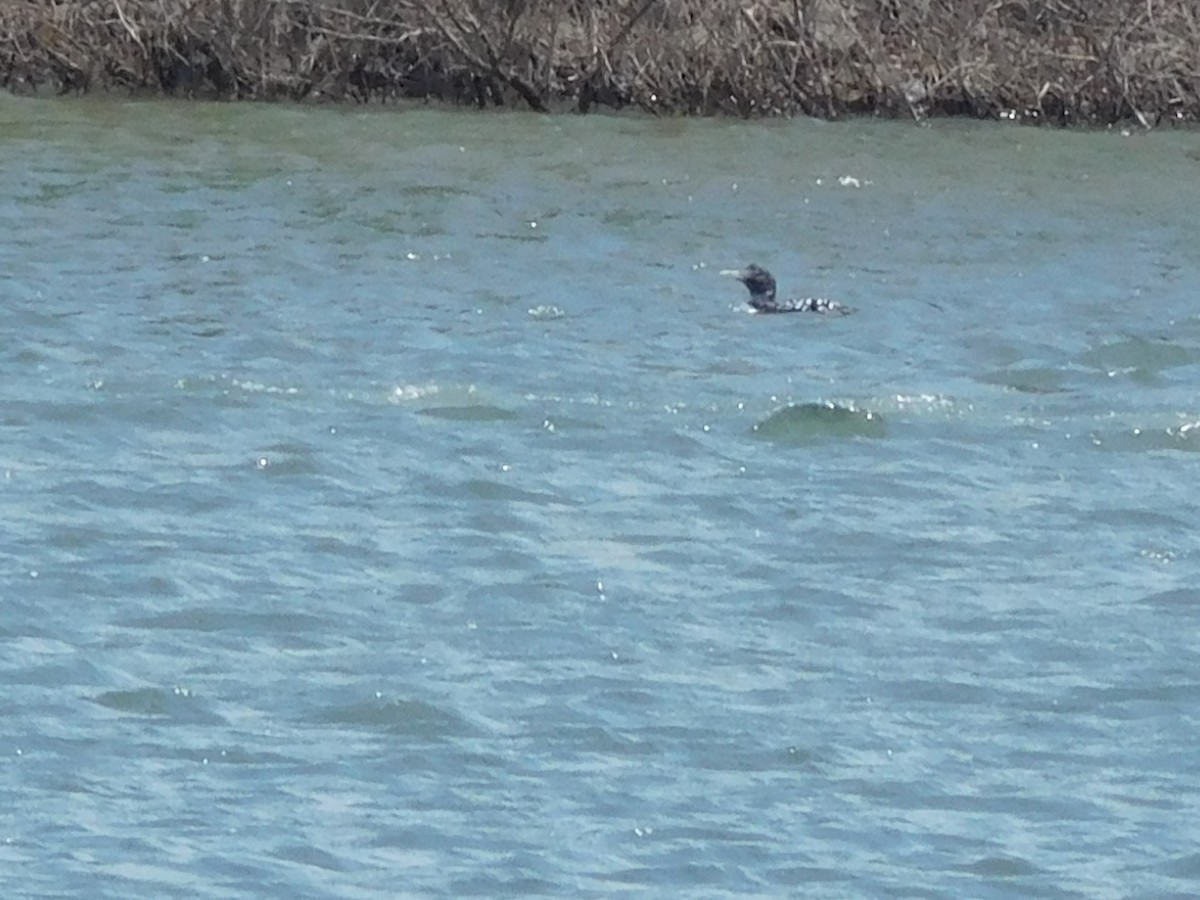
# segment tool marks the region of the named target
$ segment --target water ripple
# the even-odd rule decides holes
[[[802,445],[823,439],[844,438],[881,438],[887,435],[887,425],[878,413],[828,402],[788,405],[753,426],[753,434],[761,439],[783,444]]]

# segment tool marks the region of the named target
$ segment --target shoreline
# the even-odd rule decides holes
[[[14,94],[125,92],[138,96],[357,103],[421,100],[480,107],[505,106],[555,113],[634,108],[656,115],[764,117],[805,115],[828,119],[865,115],[917,119],[956,116],[1060,125],[1200,123],[1200,17],[1190,4],[1135,5],[1119,0],[946,0],[906,5],[897,0],[624,0],[327,0],[78,0],[58,5],[19,0],[0,7],[0,81]]]

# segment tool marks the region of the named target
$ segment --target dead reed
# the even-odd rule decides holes
[[[382,101],[400,98],[431,98],[481,106],[515,104],[541,111],[633,106],[660,114],[813,115],[835,117],[852,113],[1010,117],[1064,124],[1200,120],[1200,0],[5,0],[0,5],[0,79],[13,91],[122,90],[215,98]]]

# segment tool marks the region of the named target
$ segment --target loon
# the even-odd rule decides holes
[[[756,313],[779,313],[804,312],[833,315],[845,315],[855,312],[854,308],[826,298],[791,298],[780,300],[776,299],[776,283],[774,278],[766,269],[751,263],[743,270],[721,270],[721,275],[734,277],[741,281],[750,292],[750,305]]]

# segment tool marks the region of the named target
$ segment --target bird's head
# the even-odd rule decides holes
[[[776,293],[776,283],[774,277],[765,269],[755,264],[751,264],[743,269],[735,270],[724,270],[719,274],[736,278],[744,284],[753,297],[761,297],[774,301]]]

